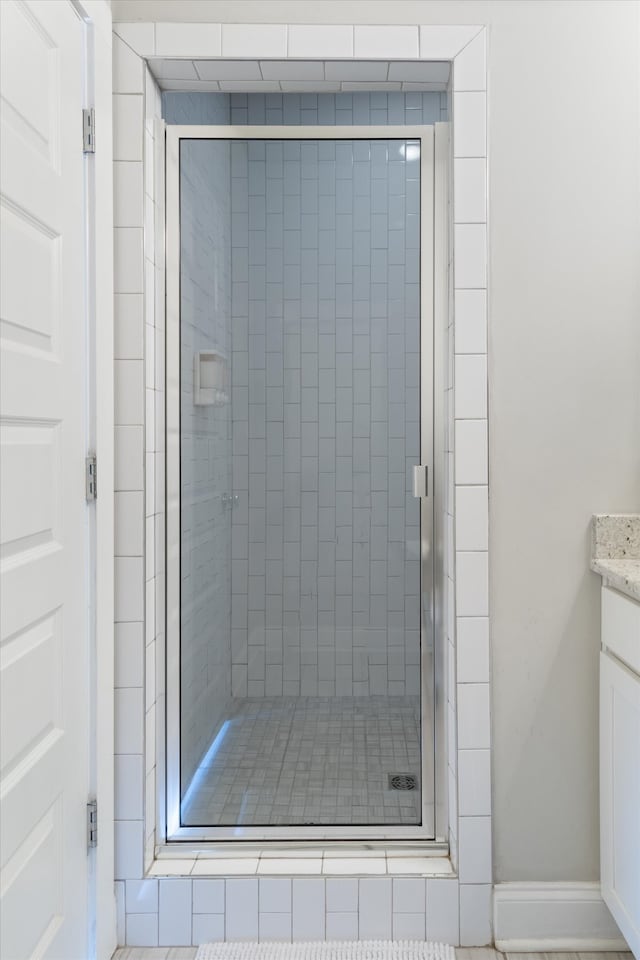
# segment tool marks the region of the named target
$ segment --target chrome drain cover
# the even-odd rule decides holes
[[[402,791],[407,791],[416,790],[418,786],[417,777],[416,775],[409,773],[388,774],[388,788],[393,790]]]

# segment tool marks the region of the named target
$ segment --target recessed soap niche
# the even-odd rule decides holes
[[[211,350],[202,350],[196,352],[194,356],[194,396],[193,401],[195,406],[221,406],[228,402],[229,392],[229,366],[227,357],[219,351]]]

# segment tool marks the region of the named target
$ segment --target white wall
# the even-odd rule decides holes
[[[113,21],[221,22],[276,23],[339,23],[474,24],[489,23],[488,11],[491,5],[487,0],[368,0],[366,7],[362,0],[308,0],[300,4],[299,0],[271,0],[267,7],[263,0],[234,0],[233,4],[225,0],[112,0]],[[499,4],[504,0],[493,0]]]
[[[490,248],[490,529],[494,744],[495,867],[498,880],[595,880],[599,877],[597,754],[599,579],[588,572],[588,523],[592,512],[637,510],[640,504],[640,295],[638,82],[638,5],[630,3],[518,3],[492,3],[489,82]]]
[[[309,22],[487,23],[489,27],[489,76],[491,515],[490,520],[494,738],[495,868],[496,880],[597,879],[597,709],[598,581],[588,571],[588,519],[595,510],[636,510],[640,505],[640,288],[638,77],[638,4],[621,0],[596,0],[592,2],[517,0],[440,1],[334,0],[302,4],[295,0],[216,2],[113,0],[114,19]]]

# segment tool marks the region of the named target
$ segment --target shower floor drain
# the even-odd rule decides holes
[[[395,774],[389,774],[388,779],[388,785],[389,789],[400,791],[407,791],[416,790],[418,786],[417,777],[416,775],[408,773],[399,773]]]

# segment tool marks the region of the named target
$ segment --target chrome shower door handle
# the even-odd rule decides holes
[[[416,498],[424,498],[428,496],[428,465],[413,465],[413,496]]]

